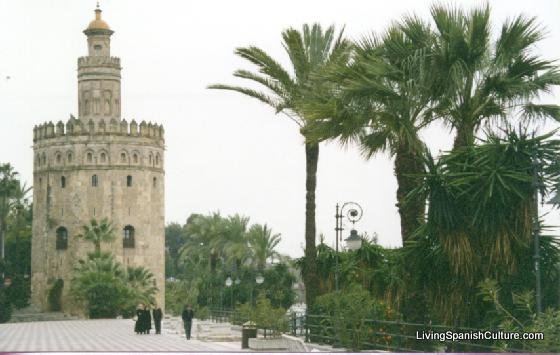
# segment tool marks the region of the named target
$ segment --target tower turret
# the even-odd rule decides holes
[[[114,33],[109,26],[101,17],[102,10],[98,6],[95,10],[95,18],[83,32],[87,36],[88,50],[88,56],[78,58],[78,90],[79,118],[87,123],[90,119],[96,122],[102,120],[109,121],[113,119],[120,120],[121,108],[120,88],[121,70],[119,57],[110,57],[110,37]]]

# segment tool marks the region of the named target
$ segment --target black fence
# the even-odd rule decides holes
[[[412,323],[398,321],[363,319],[353,323],[339,317],[332,317],[325,315],[310,315],[293,313],[286,315],[287,329],[282,330],[288,334],[302,338],[307,342],[329,345],[355,351],[360,350],[382,350],[396,352],[524,352],[522,340],[507,340],[491,339],[497,337],[505,337],[503,332],[462,327],[452,327],[440,325]],[[211,320],[218,322],[227,322],[240,325],[247,321],[236,312],[231,310],[211,310]],[[262,330],[265,336],[273,331],[257,324],[257,328]]]

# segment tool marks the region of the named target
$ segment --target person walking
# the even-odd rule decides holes
[[[192,320],[194,316],[194,312],[192,309],[190,304],[188,304],[182,313],[182,319],[184,324],[186,339],[190,340],[191,336]]]
[[[137,307],[135,313],[135,325],[134,330],[136,334],[139,334],[143,332],[142,326],[143,322],[143,316],[144,306],[141,302]]]
[[[161,309],[157,304],[153,304],[155,305],[152,305],[152,314],[154,322],[156,335],[157,334],[161,334],[161,322],[163,314]]]

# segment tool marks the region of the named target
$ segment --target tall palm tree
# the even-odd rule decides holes
[[[77,237],[92,242],[95,248],[95,255],[100,256],[101,254],[101,242],[112,242],[115,238],[115,234],[111,224],[106,217],[100,221],[98,221],[94,218],[91,220],[89,225],[82,226],[83,232],[82,234],[77,235]]]
[[[539,27],[535,18],[530,18],[520,15],[504,23],[497,39],[492,41],[491,32],[490,9],[488,5],[466,12],[459,8],[437,5],[432,7],[431,12],[436,34],[432,55],[436,63],[434,74],[440,83],[435,93],[438,98],[437,113],[449,126],[456,130],[454,149],[474,144],[475,135],[480,126],[492,119],[509,119],[517,113],[529,118],[547,118],[560,119],[560,106],[536,104],[531,100],[537,99],[541,93],[549,93],[553,86],[560,84],[560,72],[554,62],[542,59],[532,53],[535,46],[543,37],[543,32]]]
[[[272,230],[266,225],[254,224],[250,229],[248,233],[248,239],[249,239],[254,261],[259,271],[264,270],[267,260],[274,257],[279,254],[275,250],[276,246],[280,243],[281,239],[280,234],[272,234]]]
[[[339,139],[342,144],[357,142],[367,158],[381,152],[387,152],[395,158],[394,171],[398,183],[397,196],[397,205],[401,221],[401,232],[403,245],[420,225],[425,213],[425,200],[420,196],[408,200],[407,195],[422,183],[424,146],[418,132],[431,121],[432,86],[434,82],[430,73],[432,66],[429,54],[429,49],[432,43],[432,35],[428,25],[417,18],[411,17],[393,25],[380,37],[375,35],[367,36],[357,43],[353,62],[344,66],[333,67],[325,79],[339,83],[334,92],[314,92],[317,97],[304,105],[313,122],[310,136],[320,139]]]
[[[324,31],[318,23],[311,26],[305,24],[301,33],[292,27],[282,32],[283,45],[291,61],[293,75],[264,51],[254,46],[236,49],[235,53],[258,67],[258,73],[245,70],[238,70],[233,73],[235,77],[249,80],[265,87],[268,92],[263,92],[245,87],[218,84],[209,86],[209,88],[236,91],[265,103],[273,108],[278,113],[282,113],[296,123],[304,139],[306,159],[306,187],[305,258],[304,277],[306,285],[306,300],[311,305],[316,295],[317,286],[317,272],[315,260],[316,253],[315,246],[316,232],[315,217],[315,202],[316,176],[319,152],[319,145],[317,141],[310,140],[308,136],[308,118],[303,112],[299,104],[302,97],[311,97],[310,93],[318,87],[327,84],[311,75],[322,70],[333,62],[346,62],[348,58],[350,43],[342,37],[342,31],[336,35],[334,26],[330,26]]]

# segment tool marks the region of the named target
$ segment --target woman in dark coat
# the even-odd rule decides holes
[[[144,309],[144,333],[146,334],[150,334],[150,331],[152,327],[152,319],[151,314],[150,307],[151,306],[147,305],[146,306]]]
[[[143,304],[139,304],[136,309],[135,316],[136,319],[135,324],[134,330],[136,334],[139,334],[143,332],[142,326],[143,320],[144,305]]]

